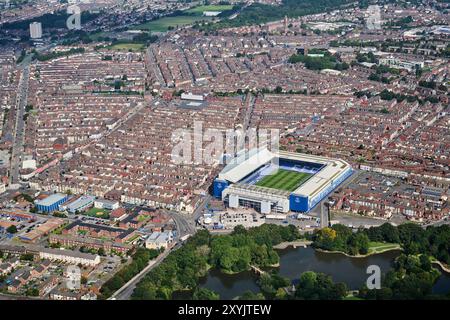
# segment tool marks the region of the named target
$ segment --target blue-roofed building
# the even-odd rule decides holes
[[[57,193],[51,195],[44,199],[35,201],[35,204],[38,211],[41,212],[49,213],[55,211],[59,209],[59,205],[65,202],[69,199],[69,196],[65,194]]]

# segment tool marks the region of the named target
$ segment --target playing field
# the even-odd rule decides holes
[[[211,20],[211,17],[193,16],[177,16],[173,17],[165,17],[148,22],[143,24],[132,26],[131,29],[140,30],[144,30],[152,32],[165,32],[171,27],[175,28],[180,27],[187,25],[191,25],[198,21],[204,21]]]
[[[94,208],[92,208],[87,211],[83,213],[85,215],[98,218],[108,219],[109,217],[109,211],[104,209]]]
[[[187,10],[186,11],[186,12],[191,13],[203,14],[204,11],[219,11],[221,12],[226,10],[230,10],[234,7],[231,5],[203,5]]]
[[[259,186],[276,189],[288,191],[293,191],[296,189],[312,175],[308,173],[302,173],[288,170],[280,169],[273,174],[266,176],[255,184]]]

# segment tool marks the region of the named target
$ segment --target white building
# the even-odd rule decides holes
[[[119,202],[117,201],[113,201],[102,199],[96,199],[94,202],[94,207],[100,209],[114,210],[119,208]]]
[[[26,155],[28,156],[25,156],[23,161],[22,164],[22,169],[30,169],[35,170],[37,168],[36,161],[32,156]]]
[[[145,245],[147,249],[161,249],[159,248],[167,249],[169,246],[173,241],[173,235],[172,231],[166,231],[162,232],[153,232],[147,239]]]
[[[48,259],[54,261],[60,261],[76,265],[81,264],[81,265],[94,266],[98,265],[100,262],[100,256],[67,250],[53,249],[47,248],[43,248],[39,250],[39,255],[40,259]]]
[[[241,225],[247,228],[251,227],[255,227],[264,224],[265,220],[257,215],[256,213],[252,211],[239,210],[235,212],[228,211],[224,213],[220,214],[220,221],[223,226],[228,229],[232,229],[236,226]]]
[[[202,95],[195,95],[191,93],[182,93],[181,95],[181,99],[184,100],[202,101],[204,101],[204,96]]]
[[[87,196],[83,195],[73,200],[68,202],[63,205],[59,206],[59,209],[63,211],[67,211],[72,214],[76,214],[80,212],[84,211],[93,206],[95,198],[95,197],[91,196]]]
[[[30,37],[33,39],[38,39],[42,38],[42,24],[39,22],[34,22],[30,24]]]
[[[410,72],[417,70],[415,69],[420,69],[424,67],[424,62],[420,61],[411,61],[403,60],[391,57],[387,57],[389,58],[385,58],[379,59],[379,64],[388,66],[389,67],[397,69],[402,69],[406,70]]]

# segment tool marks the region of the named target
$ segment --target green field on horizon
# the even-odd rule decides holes
[[[254,185],[264,187],[275,189],[287,191],[293,191],[296,189],[311,176],[311,174],[281,169],[278,169],[274,174],[268,175],[263,178]]]
[[[151,21],[138,25],[132,26],[131,29],[136,30],[144,30],[152,32],[164,32],[168,31],[169,27],[179,27],[193,24],[198,21],[204,21],[211,20],[211,18],[207,17],[191,15],[179,15],[181,16],[169,17],[165,17]]]
[[[194,13],[203,14],[204,11],[219,11],[221,12],[226,10],[230,10],[234,7],[231,5],[202,5],[187,10],[184,12],[190,13]]]

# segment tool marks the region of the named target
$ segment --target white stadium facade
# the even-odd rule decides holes
[[[225,167],[214,181],[213,192],[215,197],[223,200],[230,208],[251,207],[264,214],[273,212],[280,213],[286,213],[290,211],[301,212],[308,212],[335,189],[353,173],[352,167],[343,160],[298,153],[280,151],[275,153],[265,149],[254,149],[236,157]],[[261,181],[268,176],[273,176],[282,169],[284,176],[299,174],[302,179],[298,181],[298,185],[289,181],[290,177],[284,178],[269,186],[267,184],[261,185]],[[270,178],[274,181],[278,178]]]

